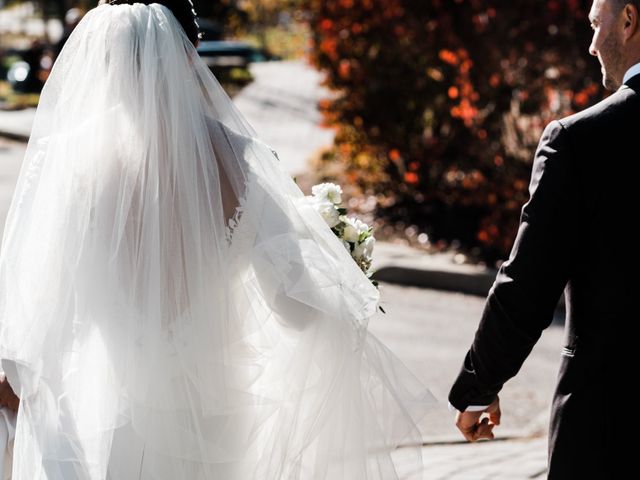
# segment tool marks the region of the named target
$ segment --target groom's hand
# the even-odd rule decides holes
[[[20,399],[14,392],[5,375],[0,373],[0,406],[9,408],[14,411],[18,411]]]
[[[493,427],[500,424],[501,413],[498,396],[493,403],[487,407],[484,411],[470,412],[458,412],[456,416],[456,425],[468,441],[474,442],[482,438],[494,439]],[[481,419],[483,413],[487,413],[490,415]]]

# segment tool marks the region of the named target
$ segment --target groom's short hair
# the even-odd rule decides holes
[[[637,11],[640,12],[640,0],[614,0],[614,3],[617,4],[618,10],[620,10],[625,6],[628,4],[633,4],[631,5],[635,6]]]

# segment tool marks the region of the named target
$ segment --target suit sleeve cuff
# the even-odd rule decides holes
[[[482,411],[486,410],[489,406],[490,405],[470,405],[463,411],[468,412],[473,412]],[[449,401],[448,406],[448,407],[450,411],[455,412],[460,411],[454,407]]]

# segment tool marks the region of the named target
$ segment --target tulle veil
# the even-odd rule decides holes
[[[435,399],[388,349],[367,331],[367,322],[376,312],[378,293],[278,161],[236,109],[202,60],[170,10],[160,4],[101,5],[89,11],[70,36],[45,85],[5,226],[0,255],[0,359],[21,400],[15,442],[13,480],[205,480],[326,480],[397,479],[393,449],[402,444],[414,472],[421,471],[420,436],[416,424]]]

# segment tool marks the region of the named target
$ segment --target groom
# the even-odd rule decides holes
[[[601,61],[604,87],[616,92],[592,108],[547,125],[535,155],[528,203],[523,207],[520,226],[509,260],[502,265],[490,292],[477,332],[449,395],[449,404],[457,410],[456,425],[468,441],[493,437],[493,428],[500,423],[499,392],[506,381],[516,375],[544,329],[550,325],[560,295],[565,292],[567,311],[564,347],[552,405],[549,438],[549,480],[623,478],[612,476],[612,470],[626,459],[623,439],[634,432],[637,400],[631,393],[636,386],[638,360],[628,360],[638,348],[637,305],[632,309],[632,298],[640,297],[635,259],[639,243],[636,235],[638,188],[640,180],[638,142],[640,138],[640,0],[594,0],[589,17],[594,33],[589,51]]]

